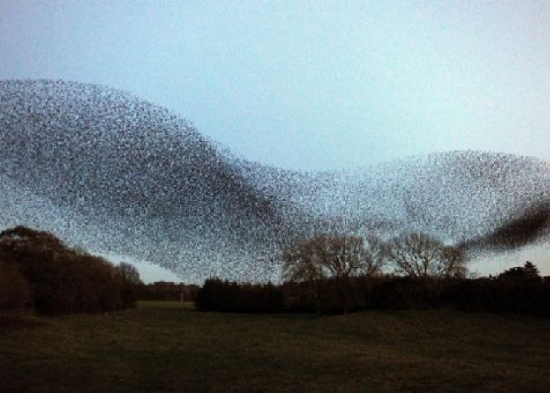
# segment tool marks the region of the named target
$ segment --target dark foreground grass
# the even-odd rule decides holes
[[[177,303],[167,302],[140,303],[138,309],[100,316],[81,315],[58,318],[25,317],[30,320],[0,329],[0,392],[77,392],[234,391],[328,392],[348,391],[550,391],[550,320],[527,317],[461,313],[452,311],[368,312],[319,318],[307,315],[245,315],[196,312]]]

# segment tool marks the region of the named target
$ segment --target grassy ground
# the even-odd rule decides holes
[[[195,312],[188,306],[170,302],[142,302],[137,309],[101,316],[81,315],[58,318],[25,317],[27,322],[0,330],[0,391],[89,392],[220,391],[280,391],[284,392],[387,391],[550,391],[550,320],[527,317],[461,313],[452,311],[368,312],[319,318],[306,315],[244,315]]]

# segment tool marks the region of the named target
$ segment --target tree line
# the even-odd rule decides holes
[[[198,285],[161,281],[146,284],[142,283],[137,286],[137,296],[139,300],[148,300],[179,301],[184,301],[191,302],[195,300],[200,287]]]
[[[161,282],[146,284],[142,282],[135,267],[127,263],[115,265],[104,259],[70,247],[50,233],[20,226],[0,232],[0,310],[26,308],[49,314],[58,314],[78,312],[107,312],[136,306],[136,299],[194,301],[199,310],[230,312],[288,312],[339,313],[372,309],[394,309],[452,307],[467,311],[517,312],[550,316],[550,277],[541,277],[537,267],[528,261],[525,266],[508,269],[496,277],[468,278],[467,262],[460,248],[447,245],[436,238],[422,233],[411,233],[399,236],[385,242],[374,236],[366,238],[333,234],[322,234],[292,243],[281,250],[282,283],[257,284],[228,282],[215,278],[206,280],[202,287],[180,283]]]
[[[297,241],[281,251],[283,283],[279,285],[268,284],[264,285],[242,284],[214,279],[207,280],[197,294],[196,305],[199,310],[237,312],[294,312],[335,313],[372,309],[398,309],[451,307],[466,311],[514,312],[550,315],[550,277],[541,277],[536,266],[529,262],[525,266],[507,270],[497,277],[473,278],[468,276],[467,261],[461,249],[447,245],[438,239],[423,233],[408,233],[384,242],[373,236],[366,239],[356,236],[320,234],[309,239]]]
[[[68,246],[51,233],[32,229],[23,225],[0,232],[0,310],[25,308],[48,314],[61,314],[81,312],[92,313],[118,310],[135,306],[138,286],[142,284],[137,270],[131,264],[125,263],[115,265],[102,258]]]

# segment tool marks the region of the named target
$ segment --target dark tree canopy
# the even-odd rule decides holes
[[[28,283],[31,295],[30,304],[38,311],[55,314],[77,312],[105,312],[133,306],[135,297],[126,280],[135,280],[137,272],[127,264],[121,270],[105,259],[69,247],[54,235],[50,233],[20,226],[0,232],[0,261],[8,267],[2,270],[2,274],[17,277],[17,273],[23,278],[20,287],[24,289],[24,283]]]
[[[540,280],[541,278],[538,268],[531,262],[527,261],[523,267],[515,267],[508,269],[499,275],[499,279],[515,279]]]

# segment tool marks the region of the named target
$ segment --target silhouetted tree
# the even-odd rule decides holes
[[[122,301],[124,290],[123,280],[114,265],[102,258],[90,255],[80,250],[71,249],[51,233],[31,229],[22,226],[0,232],[0,260],[9,265],[16,268],[28,283],[31,289],[33,307],[38,311],[52,314],[78,312],[103,312],[116,310],[130,305]]]
[[[439,240],[426,234],[420,233],[410,233],[393,238],[386,246],[386,253],[389,260],[393,263],[398,274],[404,274],[413,278],[432,277],[440,278],[445,277],[463,277],[467,274],[466,261],[462,253],[457,247],[446,246]]]
[[[506,270],[499,275],[499,279],[522,279],[540,280],[541,278],[538,268],[531,262],[527,261],[523,267],[514,267]]]
[[[524,270],[526,271],[527,275],[538,278],[541,278],[539,270],[532,262],[528,261],[527,260],[524,266]]]
[[[284,281],[299,282],[304,283],[314,297],[317,313],[321,314],[321,304],[320,289],[322,280],[326,278],[325,272],[320,263],[320,257],[317,250],[318,240],[314,239],[307,241],[302,241],[295,243],[290,247],[283,251],[283,267],[282,271]]]
[[[130,264],[125,262],[121,262],[116,268],[117,275],[120,280],[122,289],[121,296],[122,303],[126,307],[134,307],[136,303],[138,297],[138,293],[139,289],[143,283],[140,278],[139,272],[134,266]]]
[[[142,283],[138,270],[134,266],[129,263],[125,262],[121,262],[117,267],[117,271],[119,275],[124,281],[134,285],[138,285]]]
[[[321,234],[311,239],[298,242],[283,251],[283,277],[286,281],[303,282],[310,286],[316,303],[317,312],[321,313],[321,295],[320,291],[323,283],[329,278],[333,278],[340,292],[343,311],[346,312],[348,307],[349,281],[350,276],[365,275],[373,275],[379,271],[383,262],[383,252],[381,243],[376,237],[370,237],[366,243],[362,237]]]

